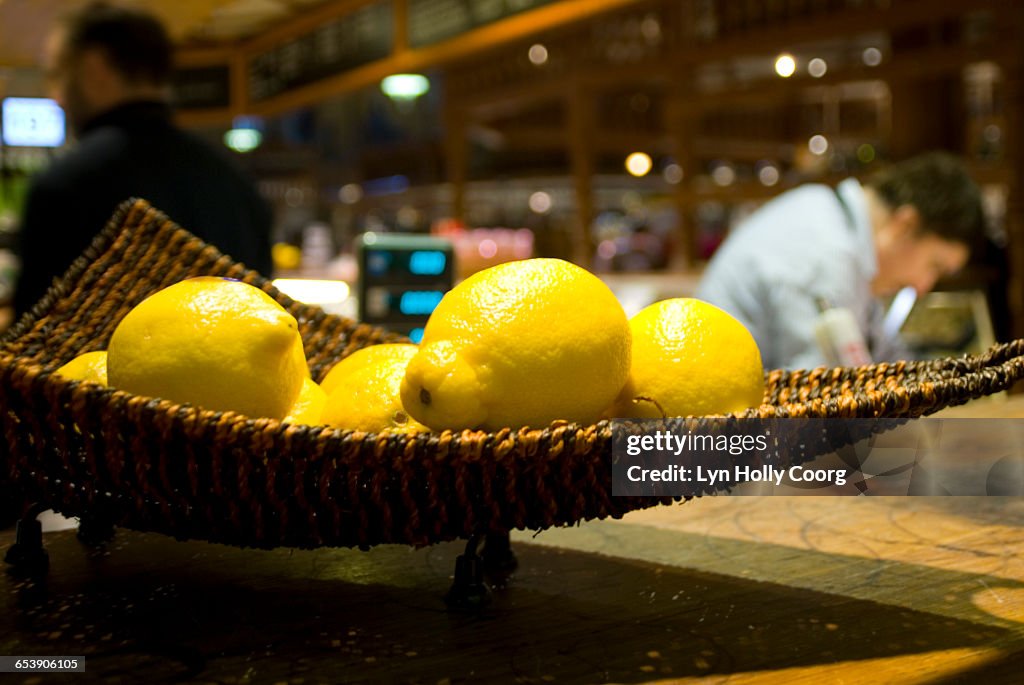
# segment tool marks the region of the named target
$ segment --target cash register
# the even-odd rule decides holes
[[[417,344],[422,337],[426,322],[445,294],[453,285],[455,271],[452,244],[449,240],[428,235],[367,232],[357,239],[358,280],[357,289],[359,319],[366,323],[376,325],[407,336]]]

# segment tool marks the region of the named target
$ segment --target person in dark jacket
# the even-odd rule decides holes
[[[32,307],[92,241],[123,201],[132,197],[144,198],[179,224],[236,259],[268,276],[271,272],[270,240],[271,212],[254,187],[228,157],[174,125],[167,99],[172,66],[172,44],[164,27],[155,17],[136,9],[123,8],[104,3],[93,3],[70,16],[56,28],[47,47],[48,74],[54,94],[78,140],[75,146],[32,181],[18,236],[21,270],[14,297],[15,313],[20,316]],[[20,511],[20,503],[5,483],[0,482],[0,530],[11,524]]]
[[[47,47],[49,75],[54,97],[64,109],[78,143],[31,183],[20,228],[21,273],[13,302],[17,315],[27,312],[103,228],[121,202],[132,197],[144,198],[179,224],[247,266],[270,276],[271,267],[270,244],[271,212],[254,187],[227,155],[174,125],[167,99],[172,67],[172,45],[165,28],[156,17],[137,9],[96,2],[71,15],[55,30]]]

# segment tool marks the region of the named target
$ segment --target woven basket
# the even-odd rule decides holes
[[[403,340],[398,336],[295,302],[272,287],[269,281],[197,239],[141,200],[124,204],[94,243],[44,299],[5,336],[0,344],[0,408],[6,446],[0,454],[0,477],[31,498],[70,516],[100,516],[116,525],[175,536],[257,547],[369,546],[382,543],[423,545],[478,534],[543,528],[602,518],[673,501],[666,497],[611,497],[611,424],[583,426],[557,422],[544,429],[384,436],[319,427],[299,426],[205,410],[63,379],[52,371],[82,352],[105,349],[116,325],[131,308],[153,292],[190,276],[233,276],[263,289],[297,318],[314,379],[319,380],[337,360],[367,345]],[[976,357],[768,374],[766,404],[740,417],[915,417],[1005,389],[1024,375],[1024,341],[1015,341]]]

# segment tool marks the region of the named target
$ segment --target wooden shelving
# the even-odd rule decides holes
[[[503,151],[519,165],[524,157],[563,167],[538,169],[538,173],[563,174],[573,189],[575,258],[584,263],[593,252],[589,230],[594,213],[594,174],[606,171],[605,160],[639,149],[654,157],[656,173],[671,159],[683,169],[683,182],[660,189],[673,198],[679,219],[677,243],[686,246],[691,264],[697,252],[696,209],[707,200],[729,204],[763,201],[801,180],[833,182],[847,174],[869,173],[876,164],[933,148],[952,149],[974,159],[978,181],[1006,189],[1013,281],[1009,284],[1018,333],[1024,335],[1024,223],[1020,181],[1024,167],[1024,91],[1019,36],[1024,34],[1024,6],[995,0],[777,0],[757,3],[716,0],[566,0],[547,2],[424,46],[411,39],[413,17],[431,0],[387,0],[392,21],[388,54],[257,99],[252,90],[253,61],[313,36],[330,22],[341,22],[383,0],[337,0],[232,48],[230,107],[183,115],[183,121],[206,121],[243,112],[271,115],[376,84],[381,77],[397,71],[436,69],[444,78],[444,162],[455,216],[466,213],[468,183],[481,174],[470,162],[479,133],[486,134],[495,179],[510,171],[501,167]],[[987,64],[995,91],[983,112],[969,105],[974,94],[969,66]],[[730,185],[721,186],[707,180],[713,164],[733,164],[741,171]],[[770,187],[752,179],[753,164],[777,166],[779,181]],[[788,79],[775,75],[772,62],[782,52],[796,59],[796,73]],[[224,63],[225,53],[208,50],[191,54],[189,64]],[[825,136],[829,149],[819,158],[808,152],[807,140],[816,133]],[[806,67],[813,57],[827,60],[827,71],[815,78]],[[529,60],[529,50],[535,43],[545,46],[546,60]]]

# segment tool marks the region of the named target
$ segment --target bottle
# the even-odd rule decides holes
[[[325,223],[315,222],[304,227],[302,235],[302,267],[307,268],[324,268],[333,256],[333,249],[330,229]]]
[[[815,324],[815,334],[819,347],[830,366],[861,366],[871,363],[871,357],[861,331],[853,314],[849,309],[832,306],[825,298],[817,298],[820,315]]]

